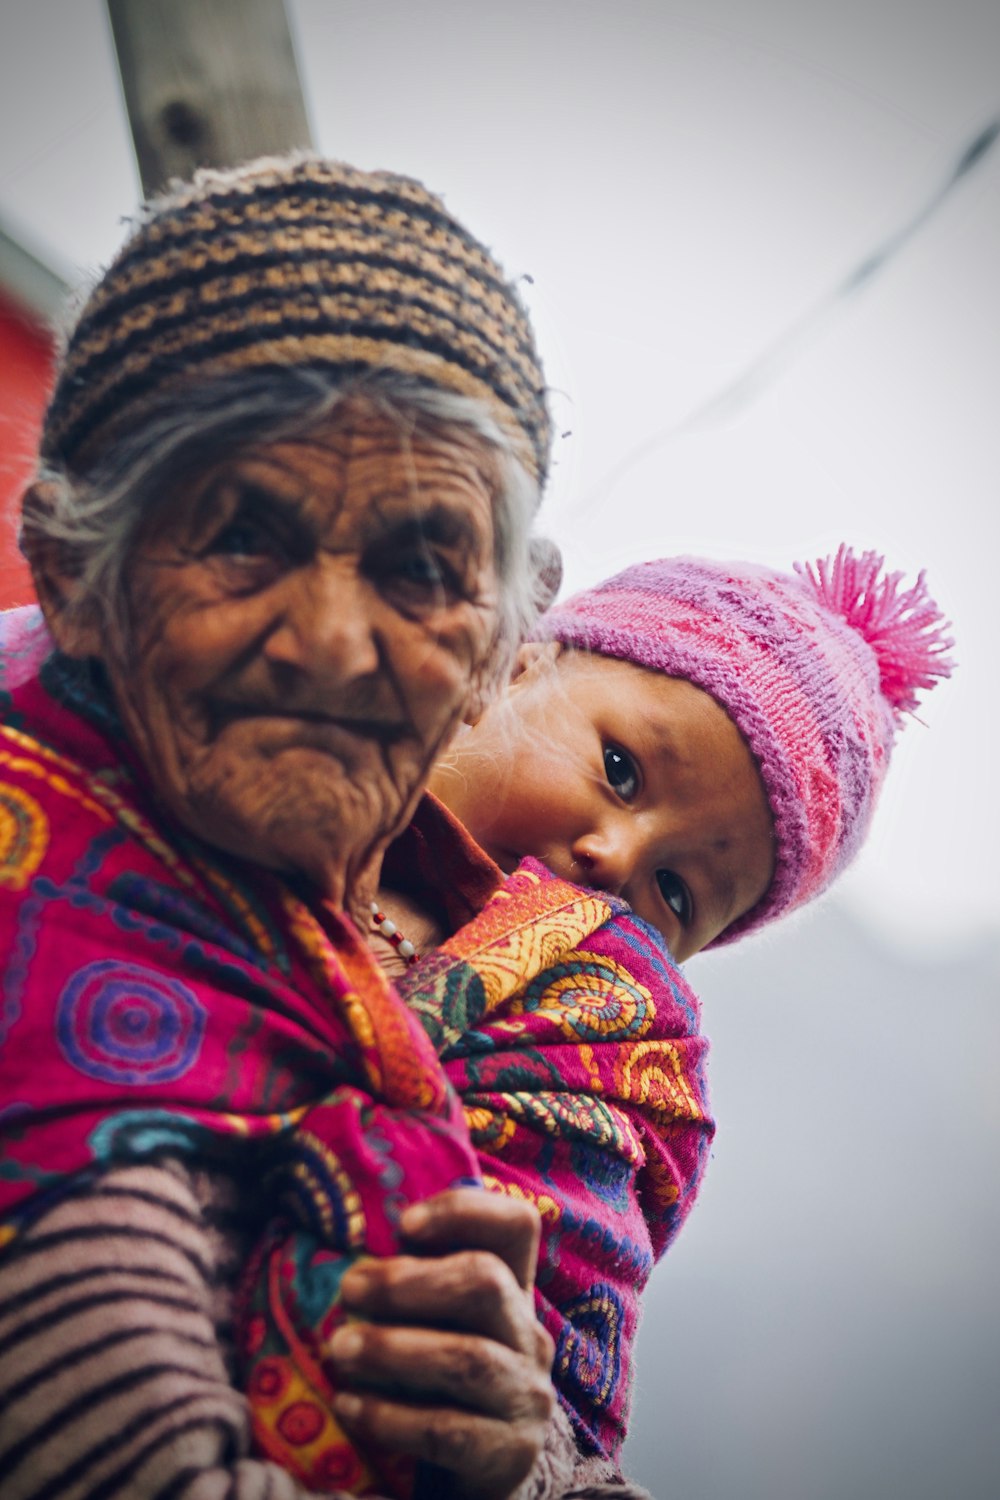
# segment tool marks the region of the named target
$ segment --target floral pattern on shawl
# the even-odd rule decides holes
[[[696,1003],[656,936],[616,901],[567,885],[528,861],[446,945],[410,970],[402,1007],[350,923],[275,877],[222,856],[159,821],[156,808],[120,739],[108,700],[89,676],[52,657],[38,676],[38,623],[24,618],[21,647],[5,654],[0,733],[0,936],[7,958],[0,1007],[0,1246],[16,1236],[19,1225],[115,1162],[184,1152],[285,1193],[283,1223],[322,1251],[391,1250],[400,1204],[477,1171],[453,1091],[458,1092],[486,1186],[535,1201],[547,1226],[539,1275],[539,1312],[557,1340],[556,1385],[585,1445],[616,1454],[624,1437],[639,1291],[693,1201],[710,1137]],[[400,1106],[418,1112],[436,1142],[402,1196],[386,1193],[375,1169],[357,1181],[341,1171],[347,1117],[366,1150]],[[323,1316],[322,1277],[298,1288],[306,1324]],[[442,869],[456,854],[432,850]]]
[[[654,932],[619,901],[559,880],[537,862],[525,859],[475,917],[397,982],[413,1013],[419,1015],[462,1102],[486,1187],[534,1202],[545,1224],[536,1292],[537,1312],[556,1342],[554,1380],[583,1449],[617,1458],[628,1427],[632,1347],[638,1324],[640,1295],[652,1269],[691,1208],[712,1131],[706,1104],[696,1002]],[[287,1178],[308,1176],[309,1192],[297,1195],[298,1224],[276,1220],[244,1282],[243,1342],[258,1446],[311,1487],[356,1481],[317,1415],[333,1395],[335,1371],[324,1351],[341,1318],[336,1292],[349,1242],[336,1218],[338,1193],[329,1198],[313,1164],[309,1115],[288,1140]],[[337,1136],[327,1125],[320,1133],[328,1143]],[[454,840],[450,874],[457,875]]]
[[[656,933],[621,901],[562,882],[533,860],[525,860],[481,912],[399,982],[403,995],[423,1020],[460,1097],[487,1187],[535,1202],[544,1224],[536,1293],[539,1316],[556,1340],[555,1383],[584,1447],[618,1457],[627,1430],[631,1377],[631,1351],[638,1324],[640,1296],[656,1261],[671,1243],[694,1202],[714,1128],[708,1109],[698,1003]]]

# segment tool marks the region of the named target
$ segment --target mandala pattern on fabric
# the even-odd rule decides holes
[[[14,785],[0,785],[0,885],[13,890],[23,890],[42,860],[49,841],[49,822],[41,806],[27,793]]]
[[[702,1110],[680,1048],[664,1040],[654,1043],[638,1043],[616,1065],[616,1081],[622,1097],[651,1109],[669,1119],[694,1120],[702,1119]]]
[[[300,1343],[301,1318],[312,1314],[293,1297],[285,1302],[282,1322],[287,1332],[277,1339],[278,1327],[269,1317],[252,1316],[247,1324],[245,1347],[256,1354],[246,1382],[256,1449],[296,1477],[309,1477],[310,1493],[349,1491],[360,1496],[413,1495],[415,1464],[409,1457],[387,1455],[376,1458],[352,1442],[332,1413],[333,1390],[327,1369]],[[326,1328],[326,1337],[343,1322],[339,1315]],[[280,1282],[291,1270],[287,1265],[276,1270]],[[264,1272],[269,1280],[275,1273],[274,1267]]]
[[[613,1041],[641,1035],[647,1030],[655,1014],[655,1007],[649,991],[635,980],[628,971],[609,957],[580,950],[573,957],[542,974],[526,988],[523,999],[510,1007],[515,1012],[553,1012],[552,1018],[564,1035],[588,1042]]]
[[[323,1492],[358,1491],[365,1472],[354,1448],[345,1442],[324,1453],[316,1465],[317,1477]]]
[[[283,1202],[301,1224],[324,1244],[337,1246],[340,1251],[359,1250],[365,1242],[365,1215],[361,1197],[335,1152],[309,1130],[301,1130],[296,1138],[295,1160],[279,1167],[268,1182],[268,1191],[278,1191]]]
[[[296,1447],[314,1442],[323,1430],[324,1424],[324,1414],[318,1403],[310,1401],[298,1401],[282,1411],[276,1426],[285,1441]]]
[[[191,1068],[199,1053],[206,1020],[205,1010],[190,988],[178,980],[144,966],[100,959],[81,968],[68,982],[59,999],[56,1018],[57,1038],[64,1057],[81,1073],[104,1082],[129,1085],[158,1084],[180,1078]]]
[[[259,1402],[270,1404],[280,1399],[289,1388],[292,1378],[292,1370],[288,1360],[272,1357],[258,1362],[252,1373],[250,1383],[250,1392]]]
[[[624,1310],[622,1300],[614,1288],[604,1282],[592,1286],[585,1295],[560,1311],[565,1323],[558,1339],[554,1367],[568,1388],[579,1390],[595,1407],[605,1408],[614,1402],[621,1376],[621,1351]]]

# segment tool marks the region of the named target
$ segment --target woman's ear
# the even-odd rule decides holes
[[[520,647],[516,655],[509,682],[506,688],[484,695],[478,688],[473,688],[461,721],[469,727],[474,727],[491,708],[502,703],[505,693],[515,693],[521,686],[533,680],[539,673],[551,671],[564,648],[561,642],[527,642]]]
[[[61,651],[68,656],[78,658],[100,656],[102,634],[98,613],[93,600],[88,597],[79,576],[79,567],[69,546],[49,534],[44,520],[55,511],[58,495],[58,481],[48,480],[33,482],[25,492],[22,504],[21,546],[31,569],[35,591],[50,633]]]
[[[551,670],[564,650],[563,643],[556,641],[526,642],[518,649],[511,677],[511,687],[518,683],[525,677],[531,678],[543,671]]]
[[[535,581],[536,603],[539,613],[546,611],[554,601],[562,584],[563,574],[562,554],[557,544],[549,538],[541,537],[531,537],[529,544],[529,553]]]

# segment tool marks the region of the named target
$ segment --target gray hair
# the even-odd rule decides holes
[[[538,503],[538,486],[518,458],[512,442],[483,402],[388,370],[353,375],[292,366],[285,370],[231,374],[205,381],[160,401],[145,421],[108,443],[83,477],[50,463],[42,466],[37,477],[44,486],[44,504],[32,490],[26,495],[21,528],[22,544],[29,556],[39,540],[57,543],[78,584],[70,608],[96,610],[101,623],[127,645],[131,634],[125,582],[129,560],[141,531],[178,479],[233,449],[298,436],[324,421],[345,401],[360,396],[398,423],[403,437],[420,424],[476,438],[494,458],[498,479],[493,497],[494,547],[498,584],[498,625],[491,660],[484,665],[484,687],[492,691],[507,678],[516,650],[551,597],[554,547],[529,534]]]

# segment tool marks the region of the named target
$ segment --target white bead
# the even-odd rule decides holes
[[[387,917],[379,926],[380,933],[388,939],[392,938],[397,930],[396,924]]]
[[[379,910],[378,903],[374,901],[370,903],[370,911],[373,917],[377,915]]]
[[[404,938],[398,945],[398,951],[404,959],[408,959],[414,955],[416,951],[414,944],[409,940]]]

